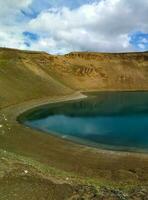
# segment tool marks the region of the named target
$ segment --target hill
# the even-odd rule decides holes
[[[121,53],[123,54],[76,52],[58,56],[50,55],[44,52],[23,51],[12,49],[0,48],[0,185],[0,199],[8,200],[11,199],[30,199],[53,199],[57,200],[66,199],[120,199],[145,199],[148,195],[148,155],[140,153],[118,152],[109,151],[87,147],[49,134],[44,134],[38,130],[28,128],[19,123],[16,119],[22,112],[45,103],[74,99],[84,95],[75,94],[76,91],[109,90],[148,90],[148,52],[140,53]],[[104,102],[99,109],[102,109],[108,105]],[[96,101],[91,110],[96,109]],[[72,111],[75,113],[75,106]],[[126,108],[126,100],[124,102]],[[131,105],[133,103],[131,98]]]
[[[28,52],[9,49],[0,49],[0,107],[7,106],[11,104],[15,104],[27,100],[35,99],[47,96],[55,95],[56,96],[70,93],[72,90],[67,87],[60,82],[53,78],[48,72],[47,66],[42,63],[46,60],[48,56],[48,68],[51,64],[50,59],[51,56],[41,52],[40,53],[36,52]]]
[[[53,96],[69,94],[74,91],[105,90],[148,90],[148,52],[140,53],[102,53],[76,52],[58,56],[50,55],[44,52],[24,51],[16,50],[14,49],[0,48],[0,107],[6,106],[27,100],[39,98],[47,96]]]

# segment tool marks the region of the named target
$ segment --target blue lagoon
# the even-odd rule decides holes
[[[91,146],[108,149],[114,150],[127,151],[148,151],[148,92],[99,92],[97,93],[87,93],[88,98],[79,100],[57,103],[42,106],[35,109],[29,111],[21,116],[20,119],[24,124],[30,127],[46,132],[46,133],[58,135],[60,137]]]

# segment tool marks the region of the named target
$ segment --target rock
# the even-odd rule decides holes
[[[24,170],[24,173],[27,174],[28,174],[28,170]]]

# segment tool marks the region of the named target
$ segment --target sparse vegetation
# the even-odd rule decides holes
[[[43,52],[30,52],[1,48],[0,51],[0,197],[4,200],[15,199],[19,200],[50,199],[58,200],[66,199],[73,200],[84,199],[93,200],[104,199],[141,200],[148,197],[148,155],[127,153],[102,151],[78,145],[50,135],[47,135],[20,125],[16,120],[17,116],[24,111],[40,104],[62,100],[70,99],[75,97],[75,92],[81,91],[110,90],[148,90],[148,52],[142,53],[116,54],[81,53],[77,52],[61,56],[53,56]]]

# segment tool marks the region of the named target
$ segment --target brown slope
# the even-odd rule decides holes
[[[69,83],[72,88],[82,90],[123,90],[143,90],[148,89],[148,53],[129,53],[119,54],[95,53],[77,52],[75,53],[71,53],[64,56],[59,57],[55,58],[52,70],[57,77],[60,78],[62,77],[62,81],[66,84]]]
[[[19,103],[20,102],[31,99],[40,98],[46,96],[51,96],[51,95],[55,96],[60,95],[67,94],[72,92],[72,90],[65,86],[61,83],[55,80],[47,73],[45,69],[40,66],[37,61],[33,61],[37,58],[41,59],[39,60],[44,60],[44,53],[30,52],[26,52],[8,49],[1,49],[0,52],[0,107],[7,106],[11,104]]]
[[[61,56],[55,56],[42,52],[23,51],[11,49],[1,48],[0,51],[0,107],[30,99],[53,95],[62,95],[70,93],[74,90],[80,90],[84,91],[93,90],[148,90],[148,52],[140,53],[120,53],[112,54],[114,53],[76,52]]]

